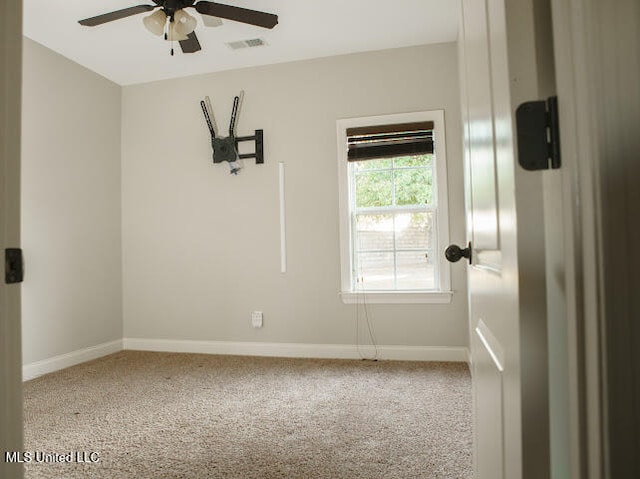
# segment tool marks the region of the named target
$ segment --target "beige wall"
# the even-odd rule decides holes
[[[22,174],[22,245],[25,252],[26,272],[23,287],[23,362],[29,363],[122,338],[120,147],[121,91],[119,86],[76,64],[30,40],[25,38],[23,63]]]
[[[464,242],[464,210],[456,44],[443,44],[343,56],[240,70],[124,87],[122,106],[122,156],[124,337],[143,338],[343,344],[355,343],[355,306],[343,304],[338,295],[340,284],[336,134],[336,119],[436,109],[445,109],[452,242]],[[419,346],[467,346],[466,282],[463,264],[452,268],[453,304],[444,305],[370,305],[369,312],[381,344]],[[237,177],[232,177],[226,164],[213,166],[208,132],[198,102],[206,95],[210,95],[221,131],[226,131],[233,97],[243,88],[246,93],[237,133],[244,136],[262,127],[265,133],[265,165],[249,162]],[[287,238],[288,272],[280,274],[278,206],[278,161],[286,164]],[[264,311],[264,328],[255,330],[250,327],[251,310]]]

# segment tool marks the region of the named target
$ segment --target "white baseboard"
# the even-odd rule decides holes
[[[86,348],[50,358],[23,365],[23,382],[45,374],[53,372],[91,360],[123,350],[123,339],[122,339]]]
[[[303,358],[357,359],[374,357],[373,347],[343,344],[274,343],[181,340],[125,338],[27,364],[23,366],[23,382],[37,377],[123,350],[132,350],[213,354]],[[461,347],[398,346],[378,346],[378,359],[385,360],[468,362],[469,358],[467,348]]]
[[[340,344],[275,343],[180,340],[129,338],[123,338],[123,346],[125,350],[135,350],[165,352],[177,352],[231,355],[312,358],[358,359],[364,357],[373,357],[373,348],[366,346],[358,348],[356,345]],[[467,362],[468,358],[467,348],[463,347],[396,346],[378,346],[378,359],[389,360],[434,361]]]

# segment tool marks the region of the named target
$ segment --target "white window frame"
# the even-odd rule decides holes
[[[444,110],[428,111],[344,119],[337,120],[338,167],[341,274],[341,298],[344,303],[351,304],[363,301],[363,294],[367,303],[450,303],[452,298],[450,279],[450,264],[445,260],[443,252],[449,242],[449,230]],[[428,291],[377,291],[371,290],[359,291],[352,289],[352,232],[350,204],[351,204],[347,155],[347,128],[417,122],[432,121],[434,125],[433,131],[435,164],[434,173],[434,190],[436,201],[436,226],[437,232],[434,249],[438,263],[437,289]]]

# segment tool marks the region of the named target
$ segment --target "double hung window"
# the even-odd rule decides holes
[[[342,296],[346,303],[356,300],[358,294],[367,293],[369,302],[445,302],[450,300],[449,269],[447,262],[441,261],[441,252],[448,239],[448,229],[443,115],[441,111],[352,119],[338,121],[341,224]]]

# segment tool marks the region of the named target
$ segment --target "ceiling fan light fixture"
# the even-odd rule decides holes
[[[150,15],[143,18],[143,22],[146,29],[153,34],[157,36],[161,36],[163,35],[167,17],[163,10],[158,10]]]
[[[167,41],[180,41],[187,40],[188,38],[187,34],[182,34],[176,26],[176,22],[170,22],[169,25],[166,38]]]
[[[182,9],[179,9],[174,14],[174,20],[172,24],[176,34],[185,36],[194,31],[197,25],[197,21],[195,17],[191,16]]]

